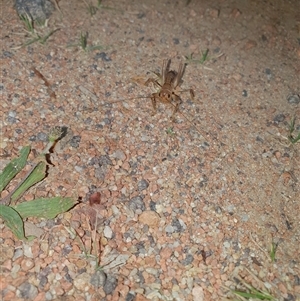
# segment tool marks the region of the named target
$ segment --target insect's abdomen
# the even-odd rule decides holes
[[[172,85],[172,84],[174,81],[176,77],[177,73],[174,71],[169,71],[166,76],[165,83],[166,84]]]

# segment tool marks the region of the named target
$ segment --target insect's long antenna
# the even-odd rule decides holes
[[[199,133],[204,137],[208,136],[206,135],[208,134],[198,128],[193,121],[192,121],[184,114],[180,111],[178,111],[189,124],[195,128],[198,132]],[[174,107],[176,106],[172,103],[170,104]]]
[[[152,97],[148,96],[137,96],[135,97],[122,99],[110,101],[105,103],[108,104],[112,104],[121,102],[130,100],[141,99],[149,98],[149,99]],[[103,105],[105,105],[104,103]]]

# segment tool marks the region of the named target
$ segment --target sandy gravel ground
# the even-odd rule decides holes
[[[267,292],[277,300],[300,301],[300,184],[299,143],[291,144],[288,139],[290,122],[295,117],[296,134],[300,129],[300,9],[298,0],[250,1],[146,1],[105,1],[92,17],[85,2],[60,0],[46,28],[35,27],[41,37],[58,28],[43,45],[38,41],[29,45],[23,45],[32,40],[32,34],[26,32],[10,1],[1,1],[1,133],[1,168],[15,157],[22,146],[29,145],[38,152],[44,148],[49,130],[54,126],[68,127],[68,135],[59,142],[51,156],[52,165],[46,179],[28,192],[22,202],[41,196],[72,196],[82,201],[76,207],[51,221],[30,219],[40,230],[39,238],[29,242],[19,242],[1,220],[1,273],[0,280],[1,300],[77,300],[238,300],[231,290],[245,291],[245,283]],[[157,114],[152,117],[151,93],[157,92],[157,87],[142,84],[149,78],[160,72],[164,59],[172,59],[171,69],[176,71],[181,61],[187,64],[180,90],[194,89],[195,99],[188,93],[177,92],[183,100],[173,123],[170,119],[174,107],[159,103]],[[91,194],[96,192],[101,194],[101,204],[91,207],[88,201]],[[80,46],[80,35],[88,32],[86,52]],[[51,83],[50,88],[31,68],[35,68]],[[277,246],[275,261],[270,260],[271,245]]]

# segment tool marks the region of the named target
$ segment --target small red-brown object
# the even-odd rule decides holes
[[[101,194],[98,192],[96,192],[92,194],[89,198],[89,202],[90,206],[92,206],[96,204],[100,204],[101,200]]]

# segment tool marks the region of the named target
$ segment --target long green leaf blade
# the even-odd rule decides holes
[[[261,300],[271,300],[274,298],[268,294],[265,294],[260,292],[256,290],[255,291],[250,293],[238,291],[233,291],[234,294],[247,298],[255,298]]]
[[[40,161],[30,174],[20,186],[12,195],[11,197],[11,201],[14,202],[22,196],[30,187],[39,182],[46,176],[46,164],[44,161]]]
[[[56,197],[51,198],[41,198],[21,203],[13,207],[21,216],[22,218],[35,217],[50,219],[55,218],[59,214],[67,211],[73,207],[77,204],[77,200],[70,198]]]
[[[19,157],[14,159],[9,163],[7,165],[2,172],[0,176],[0,192],[4,191],[3,190],[12,179],[23,169],[26,164],[27,160],[30,150],[30,146],[26,146],[21,149]]]
[[[24,226],[23,221],[21,217],[18,212],[14,209],[12,207],[0,204],[0,216],[4,221],[7,227],[9,227],[18,239],[26,239],[24,231]]]

